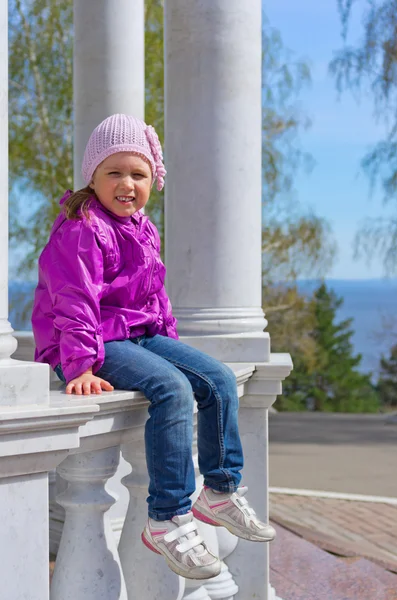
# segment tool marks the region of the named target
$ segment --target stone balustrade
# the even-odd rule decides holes
[[[147,401],[140,392],[115,391],[97,396],[66,396],[60,383],[52,381],[49,406],[45,410],[73,422],[73,436],[49,462],[41,453],[35,469],[44,474],[57,467],[57,493],[51,490],[53,514],[56,505],[64,509],[57,512],[58,526],[61,536],[51,590],[50,600],[204,600],[244,600],[249,597],[267,600],[273,597],[268,581],[268,544],[251,544],[237,539],[222,528],[217,529],[200,523],[199,527],[210,548],[219,554],[224,563],[221,575],[206,582],[187,581],[171,572],[163,559],[142,546],[140,536],[147,514],[146,500],[148,480],[144,448],[144,427],[147,416]],[[281,382],[289,373],[291,366],[289,355],[274,355],[269,362],[258,365],[239,363],[229,364],[236,374],[240,401],[240,430],[246,459],[243,482],[250,487],[250,498],[261,517],[267,518],[267,411],[281,390]],[[111,520],[108,509],[117,507],[117,498],[122,488],[114,489],[108,484],[111,478],[112,485],[121,486],[129,492],[129,508]],[[33,343],[31,333],[16,334],[21,344],[14,358],[30,360]],[[120,480],[116,478],[121,454],[132,470]],[[0,464],[10,466],[2,475],[14,473],[17,464],[3,455]],[[38,511],[48,510],[47,498],[40,497]],[[37,452],[37,439],[28,450],[29,461]],[[119,545],[113,527],[114,521],[121,530]],[[197,469],[197,494],[203,482]],[[32,533],[28,522],[26,528],[28,539]],[[37,565],[32,557],[26,561]],[[40,534],[48,535],[48,529]],[[10,414],[16,411],[10,407]]]

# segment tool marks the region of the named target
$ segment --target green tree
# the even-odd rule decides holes
[[[352,318],[338,323],[336,313],[344,301],[327,288],[323,283],[315,292],[310,304],[311,313],[314,325],[310,337],[316,346],[309,368],[298,359],[298,368],[286,382],[285,388],[286,404],[296,404],[298,408],[304,409],[304,404],[312,405],[313,410],[324,411],[349,412],[370,412],[377,411],[379,407],[379,401],[370,378],[370,374],[362,374],[357,369],[361,361],[361,354],[354,355],[351,339],[353,333],[351,329]]]
[[[356,236],[356,247],[358,254],[363,253],[370,260],[376,253],[383,258],[386,272],[397,273],[397,80],[397,0],[363,0],[359,3],[355,0],[337,0],[341,19],[344,47],[338,51],[330,65],[330,69],[334,76],[339,91],[350,90],[356,98],[372,96],[374,108],[374,117],[385,125],[387,133],[363,158],[362,167],[369,177],[372,188],[379,183],[383,188],[385,202],[396,208],[396,213],[390,218],[367,219]],[[354,7],[362,9],[363,34],[359,43],[353,46],[348,44],[349,25]]]
[[[386,406],[397,406],[397,344],[391,348],[388,358],[382,355],[380,361],[380,373],[377,386],[381,402]]]

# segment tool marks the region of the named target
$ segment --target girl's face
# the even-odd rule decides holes
[[[150,165],[144,159],[137,155],[129,152],[120,152],[112,155],[104,160],[97,168],[94,173],[90,186],[95,192],[99,200],[105,208],[117,215],[123,217],[132,215],[144,207],[148,201],[150,194],[152,182],[152,174]]]

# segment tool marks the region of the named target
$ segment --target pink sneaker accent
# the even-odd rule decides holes
[[[152,551],[156,553],[161,555],[161,554],[146,538],[144,534],[144,532],[142,532],[141,537],[141,539],[144,545]]]
[[[219,524],[205,515],[201,513],[198,509],[193,506],[192,511],[194,515],[194,517],[201,521],[214,526],[219,526]]]
[[[192,511],[194,515],[197,519],[209,524],[216,526],[223,526],[235,535],[247,540],[261,542],[268,542],[275,538],[276,533],[274,529],[271,525],[261,522],[258,518],[255,512],[244,497],[247,491],[247,487],[240,487],[236,492],[230,493],[218,493],[205,486],[193,506]]]

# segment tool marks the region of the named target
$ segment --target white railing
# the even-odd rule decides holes
[[[53,413],[50,425],[53,440],[56,433],[74,430],[70,442],[49,462],[43,452],[37,460],[43,463],[35,466],[38,471],[47,472],[57,466],[57,479],[52,475],[50,486],[51,513],[56,519],[58,533],[62,532],[50,594],[51,600],[226,600],[254,598],[269,600],[274,596],[268,582],[268,545],[241,542],[222,528],[215,528],[200,523],[201,532],[208,544],[225,562],[220,576],[205,582],[187,581],[171,572],[163,559],[152,553],[141,544],[140,535],[147,517],[146,501],[148,480],[144,449],[144,427],[147,416],[147,400],[138,392],[117,391],[100,396],[68,397],[64,394],[62,386],[54,381],[51,385],[49,412]],[[245,456],[244,483],[250,487],[250,499],[262,518],[268,517],[267,417],[268,409],[281,391],[281,382],[289,373],[291,367],[289,355],[272,355],[270,362],[258,365],[234,363],[230,365],[236,373],[240,400],[240,430]],[[29,333],[18,334],[19,348],[14,358],[31,360],[33,339]],[[126,489],[129,493],[128,512],[125,505],[110,518],[109,508],[118,506],[117,496]],[[118,476],[120,452],[132,470],[120,480]],[[23,595],[23,581],[19,598],[42,599],[48,596]],[[26,527],[27,538],[34,534],[27,520]],[[13,474],[14,458],[10,457],[9,475]],[[41,498],[41,511],[48,511],[47,503]],[[34,442],[29,454],[30,460],[36,455]],[[197,489],[201,487],[201,477],[197,471]],[[122,533],[117,546],[117,528]],[[7,463],[7,456],[0,458]]]

